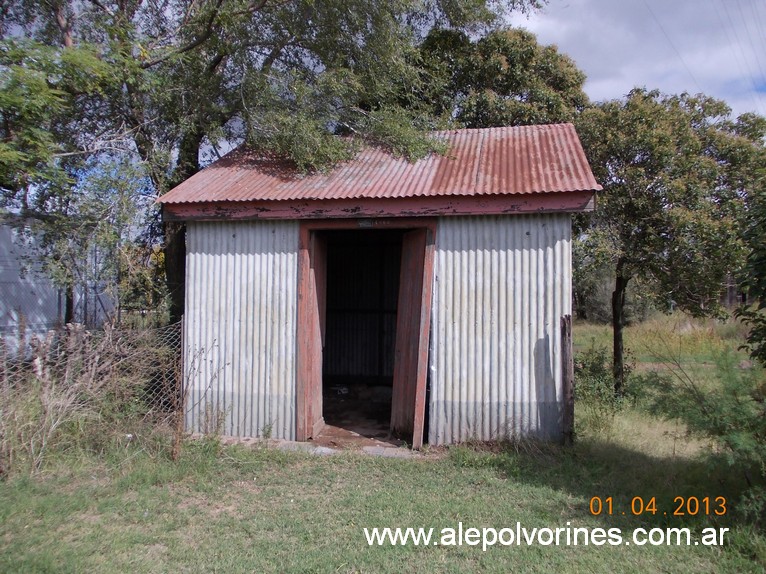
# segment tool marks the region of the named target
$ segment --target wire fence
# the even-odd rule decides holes
[[[34,471],[39,469],[47,453],[56,448],[71,447],[73,443],[96,451],[105,449],[110,442],[139,440],[160,425],[179,437],[183,431],[182,420],[183,403],[182,388],[182,335],[181,322],[164,327],[136,329],[114,327],[108,323],[98,330],[87,330],[83,326],[74,324],[33,337],[29,348],[12,338],[12,345],[0,337],[0,476],[18,464],[27,464]]]

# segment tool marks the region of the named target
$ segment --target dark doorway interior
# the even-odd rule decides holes
[[[326,325],[322,364],[323,415],[326,424],[366,437],[387,440],[390,433],[393,375],[403,230],[343,230],[322,232],[327,245],[326,306]]]

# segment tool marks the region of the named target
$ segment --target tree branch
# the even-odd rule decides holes
[[[57,25],[63,36],[63,43],[66,48],[70,48],[74,46],[72,35],[72,30],[71,23],[67,18],[64,12],[64,7],[61,3],[57,3],[54,9],[54,13]]]
[[[268,73],[270,70],[273,64],[283,51],[290,43],[294,41],[294,36],[290,36],[277,44],[270,52],[264,60],[261,67],[261,71],[264,73]]]
[[[226,53],[220,53],[215,56],[211,61],[206,68],[206,72],[209,74],[215,73],[220,64],[221,64],[227,55]]]
[[[255,1],[251,1],[247,8],[241,11],[235,12],[234,15],[238,16],[256,13],[264,8],[268,0],[259,0]]]
[[[146,69],[153,67],[175,56],[183,54],[196,48],[204,43],[212,37],[214,24],[218,16],[221,6],[225,0],[217,0],[216,4],[210,15],[200,36],[188,43],[174,50],[163,56],[157,58],[148,62],[142,63],[140,67]]]
[[[203,31],[200,36],[186,44],[162,56],[156,58],[148,62],[141,64],[141,69],[147,69],[155,66],[173,57],[190,51],[200,46],[212,37],[214,29],[214,25],[219,15],[225,0],[217,0],[216,5],[206,23]],[[232,16],[243,16],[253,14],[262,10],[267,4],[269,0],[252,0],[245,10],[234,12]],[[188,22],[189,14],[188,11],[184,18],[184,22]]]
[[[89,2],[107,14],[112,17],[116,14],[112,11],[105,5],[99,0],[89,0]]]

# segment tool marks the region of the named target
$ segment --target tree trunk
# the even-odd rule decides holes
[[[165,222],[164,227],[165,244],[164,248],[166,283],[169,295],[169,319],[172,324],[180,321],[184,312],[185,296],[185,257],[186,253],[185,236],[185,225],[181,222]]]
[[[583,298],[576,288],[573,292],[573,306],[576,318],[583,321],[587,320],[587,315],[585,307],[582,303]]]
[[[613,371],[615,396],[622,396],[624,389],[624,347],[623,336],[624,318],[625,296],[629,278],[623,275],[624,269],[624,263],[621,259],[617,265],[616,273],[615,288],[612,295],[612,315],[613,337]]]
[[[66,285],[65,290],[64,325],[69,324],[73,322],[74,318],[74,286],[71,282]]]
[[[172,324],[180,321],[184,312],[185,294],[185,258],[186,254],[185,225],[180,222],[166,222],[164,226],[165,248],[164,246],[166,282],[170,299],[169,312],[169,319]],[[171,185],[177,185],[190,177],[200,169],[199,162],[199,151],[203,138],[202,129],[189,131],[183,138],[180,145],[178,163],[171,181]]]
[[[66,16],[64,2],[60,3],[57,3],[54,9],[54,13],[58,27],[62,35],[62,43],[67,48],[72,48],[74,45],[72,34],[72,23]]]

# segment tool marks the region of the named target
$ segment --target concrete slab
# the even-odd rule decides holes
[[[417,458],[419,454],[409,449],[404,448],[400,448],[377,446],[364,446],[361,450],[366,454],[376,456],[407,459]]]

